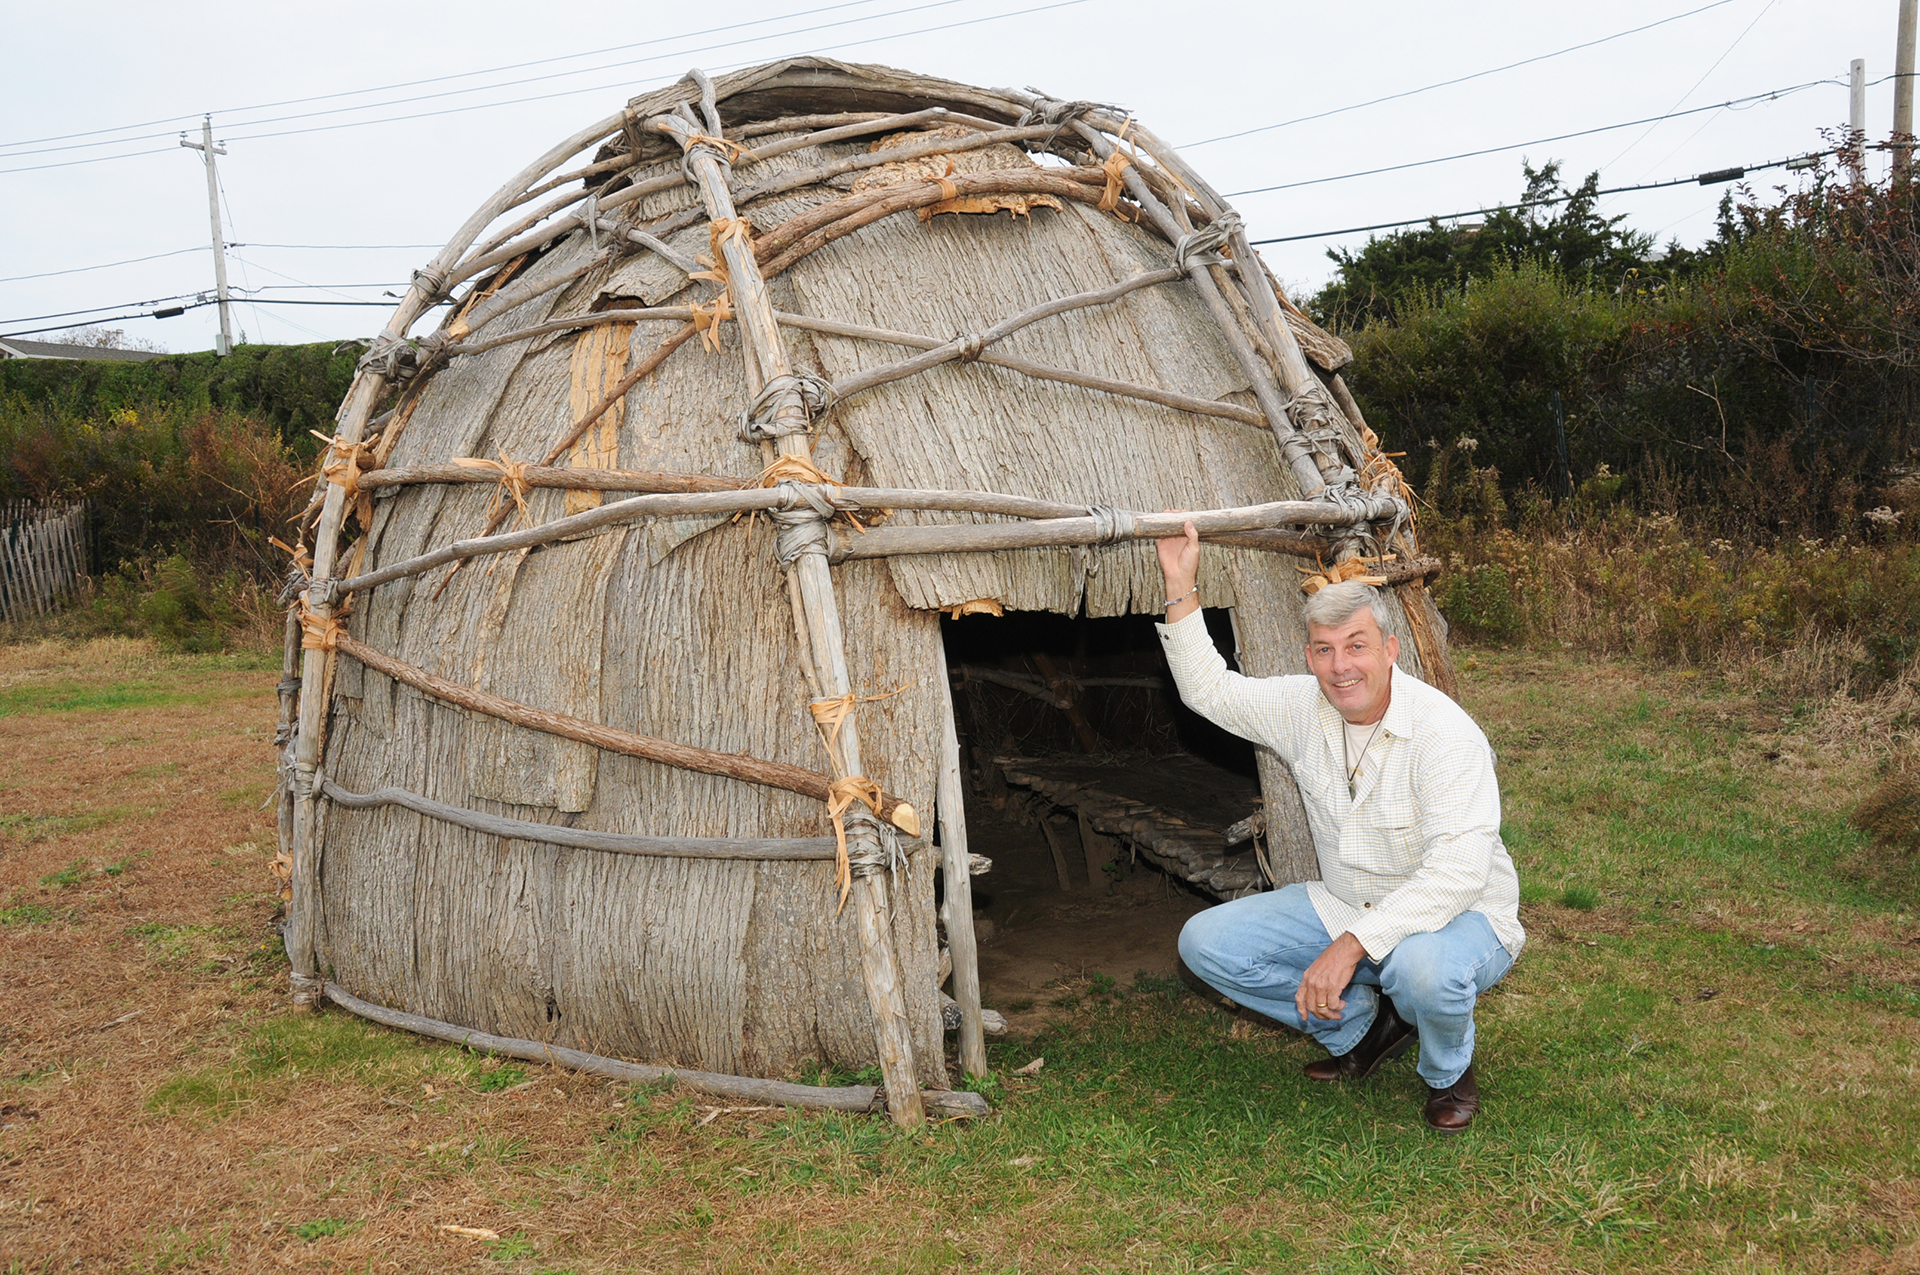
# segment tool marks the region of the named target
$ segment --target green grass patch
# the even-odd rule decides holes
[[[475,1077],[473,1082],[474,1088],[481,1092],[497,1092],[512,1088],[527,1081],[527,1073],[523,1068],[511,1065],[502,1065],[490,1070],[481,1070]]]
[[[521,1231],[486,1244],[487,1254],[496,1261],[511,1262],[535,1256],[538,1250],[535,1244]]]
[[[0,816],[0,834],[28,844],[33,844],[61,836],[83,833],[109,825],[135,812],[136,808],[127,804],[78,813],[54,815],[19,813]]]
[[[92,873],[86,859],[76,859],[71,861],[64,867],[52,873],[44,875],[40,878],[40,885],[61,889],[78,884],[86,879]]]
[[[186,676],[167,680],[146,679],[119,682],[99,683],[68,679],[24,682],[0,692],[0,718],[19,715],[46,715],[68,713],[110,713],[150,708],[208,704],[259,695],[258,686],[192,685]]]
[[[256,808],[262,806],[269,794],[276,790],[277,784],[273,781],[261,781],[229,790],[220,794],[220,800],[224,804],[249,808]]]
[[[0,910],[0,925],[27,925],[48,923],[56,919],[56,914],[52,909],[40,904],[23,902],[17,896],[14,903],[6,908]]]
[[[420,1041],[341,1013],[289,1015],[238,1030],[224,1061],[172,1077],[157,1087],[147,1100],[148,1108],[165,1115],[223,1118],[242,1110],[283,1100],[296,1084],[326,1083],[367,1086],[384,1092],[417,1091],[420,1083],[468,1080],[480,1069],[480,1057]],[[498,1138],[487,1144],[491,1156],[510,1155],[512,1139]]]
[[[320,1218],[289,1226],[288,1230],[297,1237],[310,1243],[318,1239],[345,1234],[361,1225],[358,1221],[328,1218]]]
[[[1567,886],[1561,893],[1558,900],[1562,906],[1581,911],[1591,911],[1598,907],[1601,897],[1598,891],[1589,886],[1576,884]]]

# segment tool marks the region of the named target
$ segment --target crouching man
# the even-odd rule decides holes
[[[1322,588],[1306,604],[1308,675],[1252,679],[1230,672],[1207,634],[1195,596],[1200,544],[1191,522],[1183,535],[1157,542],[1167,588],[1167,623],[1158,627],[1179,692],[1189,707],[1225,729],[1271,749],[1290,766],[1305,807],[1322,879],[1236,900],[1194,916],[1179,939],[1187,967],[1231,999],[1315,1038],[1332,1056],[1306,1066],[1306,1076],[1317,1081],[1361,1080],[1418,1041],[1418,1072],[1428,1087],[1424,1118],[1434,1130],[1457,1133],[1470,1125],[1480,1107],[1473,1066],[1475,1000],[1505,975],[1523,945],[1515,868],[1499,837],[1500,805],[1492,752],[1483,732],[1451,698],[1394,668],[1399,649],[1383,599],[1367,584],[1348,582]]]

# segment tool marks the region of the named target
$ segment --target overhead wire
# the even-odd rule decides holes
[[[1566,203],[1577,197],[1578,191],[1555,196],[1446,214],[1432,214],[1403,220],[1294,235],[1264,238],[1249,241],[1255,246],[1339,237],[1343,235],[1413,226],[1474,216],[1485,216],[1504,211],[1522,211]],[[1684,185],[1706,185],[1737,180],[1750,173],[1769,170],[1812,159],[1832,152],[1815,152],[1810,155],[1792,157],[1667,180],[1600,189],[1592,193],[1597,197],[1629,192],[1667,188]]]
[[[1677,109],[1704,83],[1776,4],[1779,0],[1768,0],[1760,11],[1693,85],[1675,100],[1671,109]],[[1602,167],[1611,168],[1647,138],[1657,126],[1657,122]]]
[[[1214,143],[1277,130],[1457,85],[1569,54],[1654,29],[1734,2],[1734,0],[1715,0],[1711,3],[1640,26],[1543,54],[1447,80],[1349,105],[1320,112],[1273,124],[1260,126],[1181,145],[1179,149],[1188,150]]]
[[[1775,100],[1813,87],[1841,83],[1836,80],[1826,79],[1806,82],[1712,105],[1669,112],[1663,115],[1628,121],[1515,143],[1354,172],[1242,190],[1226,193],[1229,198],[1293,189],[1401,171],[1593,135],[1662,120],[1714,110],[1736,108],[1741,104]]]
[[[847,2],[757,19],[621,45],[482,69],[364,88],[222,109],[212,114],[233,114],[391,91],[428,84],[522,69],[533,66],[596,56],[732,30],[874,3],[880,0],[849,0]],[[186,115],[160,118],[127,125],[80,131],[74,133],[0,143],[0,150],[159,125],[197,119],[207,112],[197,112]]]
[[[249,141],[431,118],[473,110],[490,109],[614,89],[632,89],[673,82],[679,76],[667,75],[631,82],[622,82],[420,113],[257,134],[242,134],[229,137],[230,141]],[[1090,0],[1056,0],[1056,2],[981,17],[858,40],[836,42],[794,52],[791,56],[832,51],[944,31],[1080,5]],[[708,70],[719,72],[753,64],[749,61],[722,65]]]
[[[2,278],[0,283],[17,282],[115,268],[208,250],[206,244],[195,247],[169,251],[115,262]]]
[[[373,102],[228,123],[226,129],[253,128],[272,124],[334,116],[515,87],[693,55],[752,43],[964,3],[973,0],[929,0],[923,3],[880,13],[760,36],[567,71]],[[169,135],[163,132],[102,141],[77,143],[14,152],[6,158],[122,144]],[[236,136],[228,134],[223,141],[249,140],[258,136],[275,136],[279,134]],[[568,93],[588,92],[594,89],[577,89]]]

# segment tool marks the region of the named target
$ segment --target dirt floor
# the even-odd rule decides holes
[[[1150,866],[1127,864],[1089,890],[1083,872],[1072,874],[1074,890],[1062,892],[1050,850],[1038,828],[978,801],[968,803],[970,849],[994,859],[994,871],[974,883],[983,1003],[1001,1010],[1016,1033],[1038,1025],[1062,988],[1104,976],[1123,984],[1173,976],[1178,969],[1177,938],[1188,917],[1216,902]]]

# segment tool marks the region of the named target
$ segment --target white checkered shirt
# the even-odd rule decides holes
[[[1466,910],[1483,913],[1508,953],[1518,956],[1526,938],[1518,918],[1518,883],[1514,865],[1499,836],[1501,815],[1493,752],[1482,731],[1452,699],[1394,667],[1389,706],[1377,736],[1364,755],[1355,795],[1347,788],[1342,718],[1309,675],[1253,679],[1228,670],[1197,611],[1173,625],[1157,625],[1181,697],[1194,711],[1233,733],[1270,748],[1290,766],[1303,800],[1323,880],[1308,885],[1317,913],[1331,936],[1351,932],[1377,962],[1409,935],[1438,931]]]

